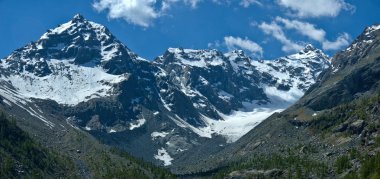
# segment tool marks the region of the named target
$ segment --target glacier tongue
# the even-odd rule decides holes
[[[192,130],[200,136],[205,137],[211,138],[212,134],[221,135],[225,137],[228,143],[232,143],[236,141],[240,138],[258,125],[267,118],[273,114],[281,112],[296,102],[300,98],[303,96],[303,91],[296,88],[292,88],[286,93],[273,87],[266,87],[265,91],[269,98],[271,102],[266,104],[258,104],[258,101],[247,102],[243,102],[244,108],[238,109],[240,110],[235,110],[228,114],[219,113],[219,114],[223,120],[216,120],[206,116],[202,115],[203,120],[207,123],[207,127],[203,127],[198,129],[192,127],[187,124],[184,126]]]

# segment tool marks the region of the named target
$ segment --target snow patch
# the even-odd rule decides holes
[[[380,29],[380,25],[375,25],[368,27],[366,30],[366,31],[365,35],[369,35],[371,33]]]
[[[183,128],[187,128],[189,129],[201,137],[208,138],[212,138],[212,136],[213,132],[210,132],[210,128],[209,126],[201,128],[197,128],[191,125],[184,120],[182,119],[177,115],[175,115],[175,118],[170,116],[169,117],[176,125]]]
[[[8,100],[4,99],[2,101],[9,106],[13,106],[12,105]]]
[[[235,97],[229,93],[226,92],[222,90],[218,92],[219,98],[220,98],[224,100],[228,101],[232,98]]]
[[[165,148],[160,148],[162,149],[158,149],[158,154],[153,156],[155,157],[154,158],[158,160],[161,160],[162,161],[164,166],[168,166],[172,164],[172,162],[171,162],[173,159],[166,150]]]
[[[163,138],[165,137],[170,133],[166,132],[162,131],[164,132],[155,132],[151,133],[152,140],[153,140],[160,137]]]
[[[129,130],[133,130],[142,126],[146,123],[146,121],[143,117],[142,119],[138,119],[138,120],[130,124]]]
[[[78,127],[73,124],[72,123],[75,118],[76,117],[69,117],[67,118],[66,119],[66,123],[73,128],[77,130],[80,130]]]

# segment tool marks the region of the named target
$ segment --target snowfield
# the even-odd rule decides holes
[[[93,67],[79,66],[69,62],[71,60],[56,60],[52,59],[47,61],[53,73],[49,75],[42,77],[35,76],[35,75],[26,71],[20,74],[14,74],[7,76],[2,75],[0,79],[11,84],[16,89],[16,93],[26,98],[49,99],[65,105],[74,106],[81,102],[85,102],[94,98],[105,97],[114,94],[113,89],[113,85],[127,79],[124,75],[112,75],[107,73],[100,67]]]
[[[159,154],[154,155],[154,158],[158,160],[161,160],[162,161],[164,166],[168,166],[172,164],[172,162],[173,158],[169,155],[165,148],[160,148],[162,149],[158,149],[157,153]]]

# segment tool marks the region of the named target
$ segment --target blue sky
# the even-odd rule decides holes
[[[376,0],[242,0],[79,0],[67,0],[63,1],[49,0],[0,0],[0,58],[9,55],[12,51],[25,45],[31,41],[36,41],[46,30],[68,21],[76,14],[80,13],[87,19],[107,26],[114,35],[132,50],[141,56],[150,60],[162,54],[168,47],[178,47],[199,49],[216,48],[224,52],[235,49],[241,49],[255,58],[266,59],[272,59],[296,52],[306,44],[310,43],[331,55],[344,48],[362,32],[365,27],[380,22],[380,1]]]

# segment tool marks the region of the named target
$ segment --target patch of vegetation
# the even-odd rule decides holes
[[[166,178],[164,179],[176,178],[175,176],[166,169],[159,167],[158,167],[151,163],[146,162],[141,159],[138,159],[130,155],[129,153],[113,148],[111,151],[112,153],[122,157],[127,160],[132,162],[143,168],[146,172],[147,171],[153,175],[152,177],[155,178]]]
[[[351,164],[349,156],[345,155],[338,157],[335,163],[336,172],[339,173],[339,174],[352,167],[352,164]]]
[[[17,127],[15,121],[8,118],[4,113],[0,112],[0,178],[17,178],[21,177],[34,178],[40,178],[49,176],[52,177],[62,177],[75,178],[75,169],[71,160],[43,147],[31,139],[27,134]]]
[[[96,157],[90,156],[86,161],[94,175],[97,178],[139,178],[143,179],[148,178],[148,173],[144,172],[143,169],[138,166],[133,164],[133,163],[125,161],[118,163],[111,159],[111,155],[104,151],[99,153]]]
[[[362,160],[362,164],[360,169],[359,172],[361,178],[380,178],[380,154],[378,153],[374,156],[368,156],[368,155]]]
[[[43,147],[32,139],[28,134],[17,127],[15,120],[9,119],[5,114],[0,112],[0,178],[77,178],[85,176],[92,178],[137,178],[141,179],[156,178],[174,178],[176,177],[167,170],[145,162],[130,155],[126,152],[116,149],[110,149],[100,144],[88,139],[84,134],[74,131],[75,134],[70,134],[67,140],[74,143],[67,144],[73,148],[81,148],[80,145],[93,146],[88,149],[83,151],[78,155],[81,159],[76,161],[75,158],[71,160],[66,156],[73,155],[77,155],[74,150],[72,154],[62,153],[58,153]],[[87,171],[83,173],[82,169],[78,168],[85,167]],[[74,159],[76,163],[74,164]]]
[[[374,139],[375,143],[375,147],[380,147],[380,136],[379,136]]]
[[[137,159],[126,152],[114,148],[107,152],[104,151],[97,154],[96,157],[90,157],[87,161],[96,178],[137,178],[141,179],[158,178],[176,178],[169,171],[163,168],[158,167],[152,164],[139,159]],[[116,156],[119,159],[115,159]],[[119,160],[119,162],[115,161]]]
[[[380,153],[376,153],[376,155],[372,156],[368,155],[368,154],[358,157],[358,160],[359,158],[361,164],[360,168],[356,169],[355,169],[345,176],[343,177],[346,179],[368,179],[366,178],[376,179],[380,178]]]
[[[309,123],[312,130],[316,130],[321,131],[327,133],[336,132],[333,130],[337,130],[340,126],[343,129],[340,129],[348,134],[352,134],[352,131],[347,131],[343,125],[349,122],[355,122],[351,120],[362,120],[368,122],[369,118],[370,110],[373,106],[379,105],[380,99],[380,92],[373,96],[364,98],[345,104],[340,105],[332,109],[326,111],[322,113]],[[376,126],[375,124],[371,123],[367,123],[369,130],[374,131],[380,129],[380,126]]]
[[[274,154],[270,156],[256,156],[252,157],[249,161],[236,163],[229,167],[220,171],[212,177],[217,178],[223,178],[227,175],[233,171],[238,171],[250,169],[263,170],[267,170],[276,169],[284,171],[285,177],[292,178],[308,178],[312,176],[319,178],[323,178],[327,177],[328,171],[328,167],[323,163],[318,162],[308,158],[305,156],[303,157],[295,154],[284,155]],[[252,176],[255,177],[261,177],[259,176]]]

